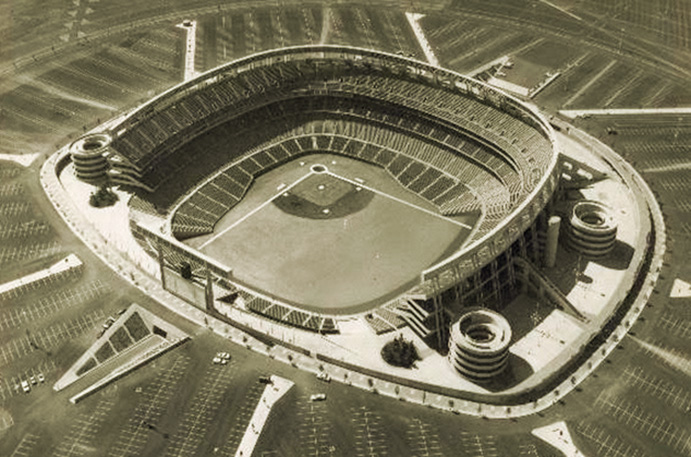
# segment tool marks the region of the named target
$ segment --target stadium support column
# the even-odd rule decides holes
[[[163,252],[162,251],[161,243],[156,244],[157,248],[158,258],[160,273],[162,289],[167,290],[166,288],[165,277]]]
[[[555,267],[558,244],[559,233],[561,220],[560,216],[553,216],[549,218],[548,224],[546,245],[545,252],[545,266],[548,268]]]
[[[205,264],[206,274],[205,294],[206,310],[210,312],[215,309],[213,305],[214,298],[213,289],[212,274],[208,264],[209,263]]]
[[[433,314],[434,312],[434,321],[436,337],[437,346],[439,350],[442,350],[444,346],[444,339],[442,333],[442,319],[441,314],[443,306],[441,302],[441,292],[439,282],[439,278],[435,277],[433,281],[434,287],[433,305],[434,307]]]

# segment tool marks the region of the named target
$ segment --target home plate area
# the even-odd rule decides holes
[[[341,218],[364,209],[374,197],[374,192],[355,185],[337,176],[326,172],[325,166],[315,165],[311,174],[291,188],[273,200],[273,204],[286,213],[311,219],[324,219]]]

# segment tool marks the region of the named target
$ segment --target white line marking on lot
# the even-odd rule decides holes
[[[52,96],[57,96],[63,99],[75,102],[99,109],[103,109],[111,111],[116,111],[117,107],[100,102],[96,100],[89,99],[72,94],[59,87],[35,79],[23,78],[21,81]]]
[[[199,246],[200,250],[204,248],[223,235],[250,217],[254,214],[262,209],[269,204],[276,198],[291,189],[314,173],[310,171],[310,172],[300,178],[292,184],[287,187],[285,187],[254,209],[231,225],[221,231]]]
[[[582,21],[582,18],[559,6],[546,0],[539,0],[543,3],[562,12],[563,13],[579,21]]]
[[[595,75],[584,85],[569,98],[563,105],[563,107],[569,106],[572,103],[579,97],[588,89],[618,62],[616,60],[612,60],[612,61]]]

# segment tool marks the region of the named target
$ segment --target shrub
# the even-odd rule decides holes
[[[188,280],[192,278],[192,272],[191,265],[187,262],[182,262],[180,265],[180,273],[181,277]]]
[[[118,196],[113,191],[109,189],[107,185],[103,185],[96,191],[91,193],[89,200],[90,205],[97,208],[101,208],[114,205],[118,200]]]
[[[403,335],[400,335],[393,340],[389,342],[382,348],[381,353],[384,360],[391,365],[406,368],[411,368],[417,360],[421,360],[413,342],[404,340]]]

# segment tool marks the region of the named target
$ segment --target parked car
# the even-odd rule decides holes
[[[331,379],[330,375],[325,372],[321,372],[317,374],[317,379],[327,382],[330,382],[331,380]]]
[[[44,383],[45,381],[45,377],[42,372],[37,375],[37,378],[40,383]]]
[[[116,319],[111,316],[112,317],[109,317],[103,325],[102,328],[106,330],[112,326]]]
[[[322,401],[326,400],[326,394],[322,393],[317,393],[319,394],[312,394],[310,397],[310,401]]]
[[[24,392],[26,393],[30,392],[31,389],[29,384],[27,381],[23,380],[22,382],[21,380],[21,386]]]

